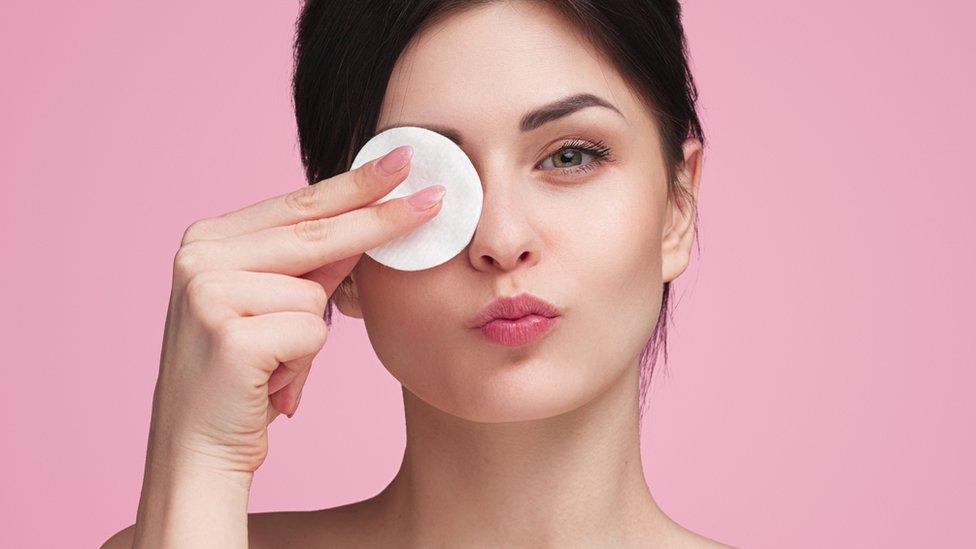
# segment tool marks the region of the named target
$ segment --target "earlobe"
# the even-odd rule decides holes
[[[691,249],[695,234],[695,221],[698,199],[698,192],[703,162],[701,141],[692,137],[683,143],[683,161],[677,172],[677,183],[679,188],[670,194],[665,212],[664,228],[662,236],[662,282],[668,282],[678,277],[687,267],[690,261]]]
[[[358,318],[362,319],[363,317],[358,294],[358,289],[352,274],[350,274],[336,289],[333,295],[335,303],[342,314],[348,317]]]

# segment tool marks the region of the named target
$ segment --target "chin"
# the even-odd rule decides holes
[[[425,379],[416,384],[401,380],[405,388],[429,405],[465,420],[484,423],[499,423],[538,420],[558,416],[580,408],[599,394],[602,388],[593,383],[593,377],[579,374],[579,369],[539,357],[514,363],[484,364],[485,356],[480,361],[466,364],[478,364],[465,373],[455,371],[436,380],[428,379],[435,370],[425,370]]]

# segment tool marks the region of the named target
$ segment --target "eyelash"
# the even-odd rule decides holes
[[[605,143],[599,140],[592,142],[577,138],[564,142],[562,147],[546,157],[547,160],[567,149],[576,150],[593,155],[593,158],[590,162],[573,167],[565,168],[555,167],[554,169],[563,173],[578,174],[594,169],[607,162],[613,161],[612,151]]]

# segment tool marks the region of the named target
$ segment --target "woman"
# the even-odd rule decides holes
[[[310,186],[189,226],[174,262],[174,282],[155,397],[143,489],[136,522],[105,545],[291,546],[543,546],[576,547],[723,546],[674,522],[656,505],[643,476],[639,446],[640,419],[658,342],[664,340],[670,282],[686,270],[697,228],[695,215],[704,139],[695,108],[696,92],[685,56],[679,4],[670,0],[527,2],[429,0],[420,2],[306,2],[298,23],[294,91],[302,158]],[[267,454],[267,425],[280,414],[294,415],[312,359],[326,341],[334,302],[344,315],[362,318],[377,355],[403,388],[408,443],[399,473],[379,495],[340,507],[306,512],[246,513],[251,478]],[[397,125],[425,126],[455,139],[476,166],[484,188],[484,205],[477,229],[466,250],[436,268],[411,272],[389,269],[362,253],[431,220],[441,208],[434,188],[368,208],[409,173],[409,146],[350,171],[352,157],[373,134]],[[522,323],[549,326],[532,340],[494,340],[471,322],[496,299],[532,302],[549,304],[549,320],[527,316]]]

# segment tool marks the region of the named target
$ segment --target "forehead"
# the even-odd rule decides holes
[[[397,61],[387,87],[377,127],[401,121],[424,122],[472,128],[471,133],[497,135],[501,132],[517,133],[519,121],[523,113],[545,103],[578,93],[590,93],[605,99],[617,107],[627,120],[634,121],[647,116],[639,101],[613,66],[585,38],[579,29],[548,6],[533,2],[493,2],[451,15],[425,28],[416,35]]]

